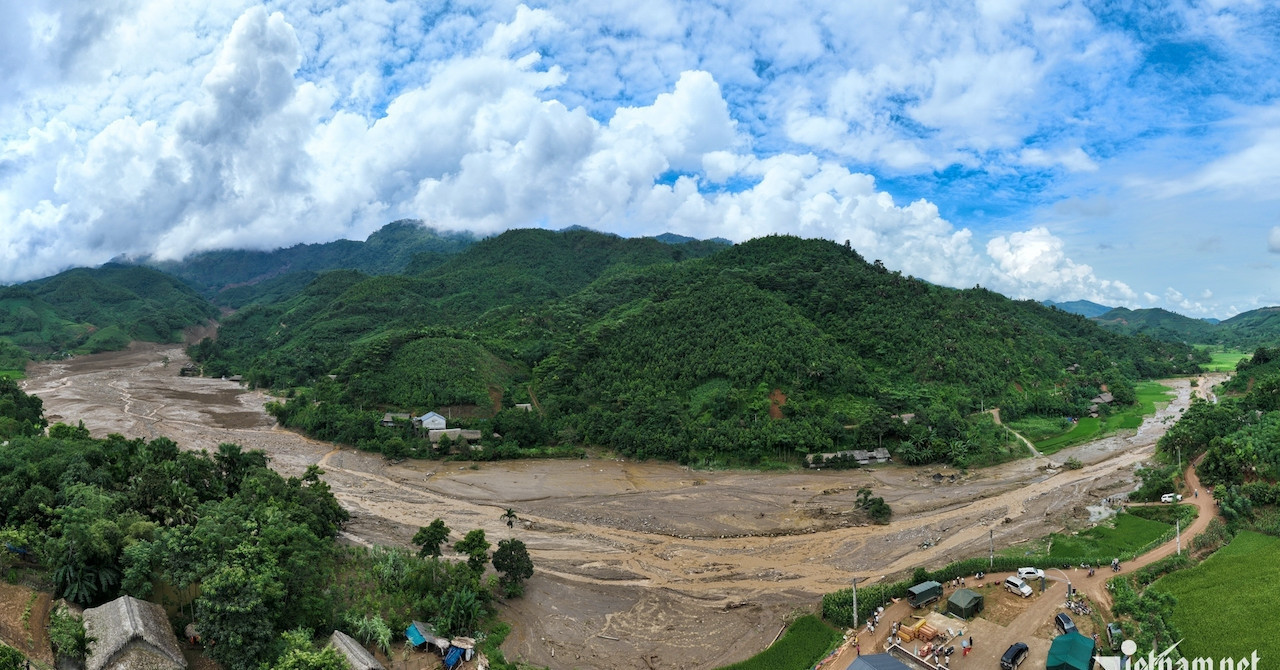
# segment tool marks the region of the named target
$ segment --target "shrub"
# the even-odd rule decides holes
[[[50,614],[49,638],[56,655],[80,659],[85,657],[89,640],[82,619],[72,614],[66,608],[60,607]]]

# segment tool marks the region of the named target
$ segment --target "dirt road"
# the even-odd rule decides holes
[[[414,530],[440,516],[458,535],[478,526],[492,538],[519,537],[529,546],[537,570],[523,598],[504,603],[502,615],[515,629],[504,646],[508,655],[559,668],[712,668],[751,656],[772,641],[784,616],[795,608],[815,609],[823,593],[846,586],[855,574],[871,583],[884,576],[986,552],[989,531],[1001,547],[1087,522],[1086,504],[1134,487],[1133,468],[1150,455],[1155,441],[1190,398],[1187,380],[1173,380],[1178,397],[1132,434],[1111,437],[1045,457],[974,471],[886,466],[849,471],[778,473],[691,470],[675,465],[603,459],[488,463],[413,461],[389,467],[379,456],[332,447],[277,428],[262,408],[270,398],[223,380],[178,377],[185,356],[177,346],[137,345],[130,350],[32,366],[25,387],[42,398],[50,420],[83,421],[95,436],[170,437],[188,449],[213,449],[223,441],[266,451],[279,471],[298,474],[309,464],[320,463],[337,497],[353,514],[345,535],[354,542],[407,545]],[[853,510],[857,489],[867,486],[893,506],[895,520],[888,526],[865,526]],[[1073,455],[1087,466],[1074,471],[1050,467]],[[508,506],[523,520],[512,530],[499,517]]]

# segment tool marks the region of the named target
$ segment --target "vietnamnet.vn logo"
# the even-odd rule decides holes
[[[1259,656],[1256,650],[1249,656],[1243,656],[1238,659],[1227,658],[1219,659],[1204,657],[1191,659],[1183,658],[1173,659],[1168,656],[1180,645],[1181,640],[1157,655],[1154,648],[1144,657],[1132,658],[1138,649],[1134,640],[1125,640],[1120,647],[1124,656],[1095,656],[1094,660],[1105,670],[1258,670]],[[1125,663],[1126,657],[1130,662]]]

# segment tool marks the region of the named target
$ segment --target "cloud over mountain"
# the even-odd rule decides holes
[[[740,240],[777,231],[849,241],[867,257],[938,283],[963,286],[978,283],[1018,296],[1137,304],[1159,292],[1139,292],[1078,255],[1089,250],[1069,234],[1087,208],[1054,205],[1123,200],[1098,183],[1115,184],[1117,143],[1147,132],[1137,98],[1158,96],[1141,16],[1114,17],[1070,3],[926,3],[912,12],[895,3],[840,3],[798,11],[763,2],[716,9],[695,3],[659,2],[644,7],[565,1],[538,8],[509,3],[463,12],[420,5],[359,0],[330,4],[218,2],[196,7],[141,1],[7,8],[0,81],[0,252],[6,281],[45,275],[71,264],[94,264],[123,253],[177,257],[198,250],[232,246],[262,248],[364,235],[389,220],[405,217],[487,233],[513,227],[582,225],[628,234],[677,233]],[[1175,199],[1212,190],[1272,191],[1267,112],[1253,110],[1231,150],[1157,189],[1141,174],[1121,181],[1155,198]],[[1197,40],[1245,55],[1215,62],[1267,61],[1246,25],[1257,16],[1236,8],[1201,18]],[[993,227],[978,207],[1008,211],[1014,201],[1024,210]],[[1197,77],[1223,72],[1198,61],[1176,64]]]

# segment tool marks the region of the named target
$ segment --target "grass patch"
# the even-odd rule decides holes
[[[1041,537],[1032,539],[1002,548],[996,551],[996,556],[1008,557],[1044,556],[1048,554],[1049,548],[1049,537]]]
[[[722,670],[807,670],[824,657],[841,640],[841,633],[814,615],[805,615],[791,624],[782,638],[762,652],[746,660],[722,668]]]
[[[1169,402],[1172,389],[1156,382],[1141,382],[1135,385],[1136,404],[1100,418],[1082,417],[1065,432],[1063,419],[1037,418],[1024,418],[1009,425],[1031,440],[1042,453],[1049,455],[1066,448],[1094,440],[1119,430],[1139,428],[1145,417],[1155,412],[1157,404]]]
[[[1054,453],[1064,448],[1092,440],[1101,435],[1102,427],[1102,422],[1101,418],[1083,417],[1078,420],[1070,430],[1057,436],[1036,443],[1037,449],[1046,455]]]
[[[1170,524],[1145,519],[1129,514],[1119,514],[1113,520],[1079,532],[1075,535],[1064,535],[1054,534],[1050,536],[1049,556],[1053,558],[1114,557],[1140,549],[1157,540],[1170,530]]]
[[[1194,504],[1183,504],[1167,504],[1144,506],[1131,506],[1127,509],[1129,514],[1141,518],[1166,524],[1171,526],[1180,519],[1184,528],[1198,517],[1198,509]]]
[[[1057,436],[1063,435],[1072,429],[1073,425],[1064,417],[1051,418],[1047,417],[1026,417],[1016,421],[1008,422],[1008,426],[1035,444]]]
[[[0,369],[0,376],[9,378],[15,380],[20,380],[25,378],[25,370],[4,369]]]
[[[1234,349],[1211,348],[1204,345],[1197,345],[1198,348],[1209,348],[1211,357],[1210,362],[1201,366],[1205,371],[1212,372],[1230,372],[1235,370],[1237,365],[1240,360],[1251,357],[1252,353]]]
[[[1246,531],[1240,533],[1233,541],[1197,566],[1170,574],[1158,580],[1150,587],[1172,595],[1178,600],[1173,612],[1173,621],[1185,639],[1179,650],[1187,657],[1240,658],[1257,650],[1261,658],[1272,659],[1280,658],[1280,640],[1269,623],[1280,619],[1280,562],[1274,559],[1280,551],[1280,539]]]

